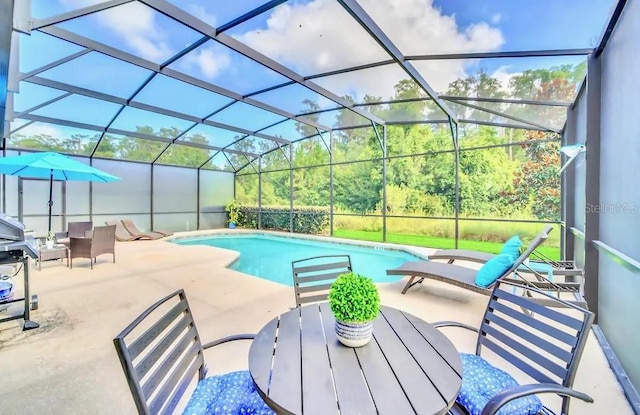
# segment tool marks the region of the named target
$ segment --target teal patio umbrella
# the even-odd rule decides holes
[[[58,153],[52,152],[42,152],[37,153],[0,158],[0,174],[38,178],[47,178],[50,180],[49,199],[48,205],[49,207],[48,230],[51,231],[52,212],[53,180],[71,180],[84,181],[107,182],[117,181],[122,179]]]

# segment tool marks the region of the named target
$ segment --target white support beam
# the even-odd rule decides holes
[[[112,128],[107,128],[91,124],[76,122],[49,117],[41,116],[30,114],[26,114],[21,118],[26,120],[70,127],[98,132],[102,132],[120,135],[169,144],[173,143],[173,139],[135,132]],[[258,154],[236,150],[196,143],[192,143],[181,140],[178,144],[213,151],[222,151],[257,158]]]
[[[70,20],[115,7],[134,1],[135,0],[112,0],[104,2],[71,11],[47,18],[34,21],[32,25],[31,29],[34,30],[49,26],[55,25]]]
[[[200,118],[186,114],[134,101],[129,102],[123,98],[90,90],[85,88],[76,87],[68,84],[35,76],[25,80],[31,83],[94,98],[120,105],[128,106],[192,122],[196,122],[247,135],[251,135],[280,143],[288,144],[290,141],[273,136],[257,132],[251,131],[241,128]]]
[[[425,92],[428,96],[432,98],[438,106],[453,122],[457,124],[457,116],[439,97],[438,93],[433,89],[417,70],[410,63],[406,61],[403,55],[386,34],[375,22],[361,6],[356,0],[337,0],[345,9],[368,33],[404,70]]]
[[[232,99],[237,100],[284,117],[293,119],[307,125],[327,131],[329,131],[330,127],[317,123],[297,118],[295,115],[274,107],[243,96],[234,92],[191,76],[182,73],[169,68],[164,68],[160,65],[101,43],[73,33],[57,27],[48,27],[41,29],[42,32],[73,43],[77,45],[97,51],[111,57],[175,79],[207,90]]]
[[[165,0],[139,0],[143,3],[157,11],[204,35],[208,36],[235,51],[288,78],[300,84],[334,102],[357,113],[362,116],[381,125],[386,122],[365,110],[359,108],[355,108],[352,103],[342,98],[312,82],[304,79],[304,77],[300,75],[253,49],[238,41],[232,37],[222,33],[217,33],[215,28]]]
[[[46,71],[89,53],[93,50],[90,49],[84,49],[73,54],[50,63],[26,73],[21,73],[18,78],[22,80]]]
[[[461,101],[457,101],[458,104],[464,106],[498,116],[515,121],[535,127],[542,129],[549,132],[553,132],[559,134],[561,133],[561,130],[545,125],[514,116],[497,111],[493,110],[483,107],[471,104],[467,102]]]

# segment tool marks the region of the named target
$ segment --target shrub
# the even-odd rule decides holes
[[[321,234],[328,233],[329,227],[329,209],[321,207],[295,207],[293,211],[293,231],[297,233],[316,234]],[[261,209],[261,224],[262,229],[271,230],[290,231],[290,218],[289,207],[277,206],[263,206]],[[239,223],[241,227],[257,229],[259,209],[256,207],[240,206]]]
[[[331,286],[329,294],[329,301],[331,310],[338,321],[347,322],[357,322],[359,323],[371,321],[376,317],[379,311],[380,299],[377,288],[371,279],[355,273],[351,272],[349,273],[341,274]]]

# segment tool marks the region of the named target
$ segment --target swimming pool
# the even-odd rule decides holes
[[[282,237],[260,234],[238,235],[226,235],[201,237],[192,239],[179,239],[174,242],[184,245],[206,245],[228,249],[240,252],[240,257],[228,268],[286,285],[292,286],[292,278],[291,261],[320,255],[343,254],[349,254],[354,272],[368,276],[376,282],[396,282],[402,277],[386,275],[386,269],[396,267],[409,260],[420,260],[421,258],[400,250],[377,248],[330,242],[324,242],[292,237]]]

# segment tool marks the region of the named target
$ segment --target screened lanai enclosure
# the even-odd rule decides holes
[[[478,241],[500,243],[515,233],[530,239],[549,223],[555,227],[543,249],[550,258],[572,260],[585,271],[584,296],[598,317],[601,341],[609,341],[630,377],[623,384],[629,397],[640,384],[640,365],[631,350],[640,340],[637,322],[624,321],[640,311],[632,294],[640,289],[637,236],[639,196],[632,191],[640,149],[637,118],[639,58],[639,1],[502,0],[474,6],[463,0],[248,0],[239,2],[191,0],[18,0],[2,2],[1,67],[8,68],[2,87],[4,156],[44,150],[64,153],[123,179],[115,183],[54,182],[53,230],[64,230],[68,221],[132,218],[143,228],[179,231],[225,227],[227,219],[224,206],[234,199],[241,209],[239,226],[444,248],[476,248]],[[17,217],[41,236],[47,231],[49,181],[24,177],[2,176],[2,211]],[[565,150],[577,145],[586,151],[574,154]]]
[[[18,64],[9,81],[6,151],[52,150],[87,158],[94,166],[126,176],[122,183],[89,188],[89,184],[58,183],[61,204],[53,204],[60,228],[74,215],[103,217],[129,215],[146,225],[182,230],[224,225],[219,216],[209,215],[234,196],[241,205],[253,208],[244,226],[338,234],[382,241],[407,232],[446,239],[439,243],[454,246],[467,239],[500,240],[517,229],[534,236],[543,222],[560,223],[559,145],[569,106],[574,102],[587,67],[586,60],[606,22],[612,1],[595,2],[589,10],[567,3],[565,12],[590,15],[578,28],[564,24],[568,15],[558,13],[548,25],[563,29],[547,37],[534,36],[536,28],[516,33],[524,16],[514,10],[468,11],[460,5],[419,1],[401,4],[388,14],[389,3],[369,1],[254,1],[218,6],[179,1],[77,1],[15,1],[15,28],[11,60]],[[23,182],[22,218],[38,230],[44,211],[32,198],[45,183]],[[559,249],[561,231],[555,231],[553,245]],[[508,13],[509,24],[500,24],[503,13]],[[415,18],[410,31],[399,29]],[[543,10],[532,1],[528,8]]]

